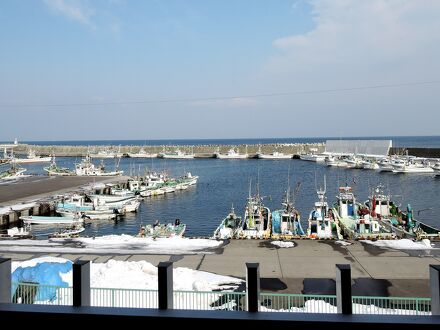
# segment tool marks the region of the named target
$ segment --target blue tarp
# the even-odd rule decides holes
[[[49,262],[41,262],[32,267],[17,267],[12,274],[12,280],[13,284],[12,289],[12,295],[14,295],[17,287],[16,283],[29,282],[41,285],[53,286],[55,287],[44,288],[44,290],[39,289],[35,298],[38,301],[51,301],[56,299],[56,287],[68,287],[68,283],[64,282],[59,274],[69,273],[72,269],[72,261],[66,261],[65,263]]]
[[[273,212],[272,213],[272,232],[275,233],[281,233],[281,212],[279,211],[275,211]]]

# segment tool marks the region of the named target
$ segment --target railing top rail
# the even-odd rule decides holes
[[[270,296],[289,297],[304,297],[311,298],[309,297],[324,298],[336,298],[336,295],[325,295],[307,294],[290,294],[284,293],[286,294],[281,293],[277,293],[261,292],[260,295]]]
[[[372,299],[383,300],[397,300],[412,301],[410,300],[417,301],[431,301],[431,298],[421,297],[390,297],[372,296],[352,296],[353,299],[367,299],[374,300]]]

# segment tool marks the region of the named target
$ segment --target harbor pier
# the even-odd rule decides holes
[[[78,145],[74,146],[66,145],[39,145],[19,144],[14,147],[14,154],[21,155],[26,155],[30,149],[34,150],[37,155],[44,156],[48,156],[54,154],[58,157],[83,157],[90,153],[95,153],[101,150],[110,150],[126,156],[130,153],[137,153],[142,149],[148,153],[157,153],[174,151],[178,149],[186,153],[194,153],[196,158],[214,158],[216,152],[227,153],[230,149],[234,149],[241,154],[247,151],[250,157],[254,156],[260,151],[264,153],[272,153],[276,151],[286,154],[298,155],[314,151],[320,153],[325,151],[325,142],[320,143],[287,143],[240,145],[216,145],[212,144],[200,145],[147,145],[143,146],[137,145],[96,145],[90,146]]]
[[[31,177],[9,185],[0,185],[0,228],[3,228],[20,223],[19,217],[27,215],[48,215],[54,212],[55,204],[54,196],[82,190],[86,186],[99,182],[104,183],[123,183],[127,182],[128,177],[124,176],[112,177],[77,177],[79,176],[67,177],[62,176],[56,177],[40,177]]]

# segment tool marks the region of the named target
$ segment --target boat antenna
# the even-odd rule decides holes
[[[286,200],[286,207],[290,206],[289,205],[290,185],[290,163],[288,169],[287,183]]]

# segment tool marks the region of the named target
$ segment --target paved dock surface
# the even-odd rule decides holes
[[[30,177],[24,178],[17,182],[10,183],[4,182],[0,185],[0,205],[4,205],[4,206],[29,200],[34,200],[48,196],[62,193],[79,187],[88,184],[95,182],[109,182],[118,180],[123,181],[125,177],[118,176],[114,177],[105,176],[99,177],[76,177],[78,176],[66,177],[32,176]]]
[[[156,265],[161,261],[174,261],[174,267],[187,267],[193,269],[237,277],[245,279],[246,275],[245,262],[258,262],[260,266],[261,285],[263,291],[270,291],[284,293],[334,294],[335,264],[351,264],[354,295],[429,297],[429,264],[440,264],[440,249],[413,251],[401,251],[373,246],[360,242],[355,242],[348,246],[342,246],[331,241],[296,240],[294,248],[278,248],[272,245],[268,241],[250,240],[233,240],[213,253],[182,255],[166,255],[138,254],[116,255],[72,253],[73,254],[52,253],[48,255],[75,260],[90,260],[96,263],[102,263],[112,259],[130,261],[137,261],[144,260]],[[39,252],[25,253],[2,252],[0,246],[0,257],[7,257],[19,261],[41,256]]]

